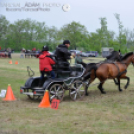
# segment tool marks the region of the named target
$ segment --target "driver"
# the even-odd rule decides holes
[[[63,44],[58,45],[58,48],[57,46],[55,54],[57,58],[58,64],[60,67],[60,69],[66,70],[66,71],[70,70],[69,65],[70,65],[68,61],[68,59],[75,57],[72,55],[71,57],[71,53],[72,52],[68,51],[68,49],[70,46],[70,41],[69,40],[65,40],[64,39]]]

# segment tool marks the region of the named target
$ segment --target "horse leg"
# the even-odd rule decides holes
[[[124,76],[121,78],[119,79],[127,79],[127,82],[125,86],[124,87],[126,90],[130,82],[130,78],[126,76]]]
[[[88,96],[88,92],[87,91],[90,84],[94,81],[96,77],[94,68],[93,70],[91,70],[89,78],[90,78],[88,84],[86,84],[85,91],[85,95]]]
[[[120,78],[118,78],[118,88],[121,93],[122,89],[120,87]]]
[[[115,85],[118,85],[118,83],[114,77],[113,81],[114,80]]]
[[[106,94],[106,93],[103,88],[102,85],[103,87],[104,82],[100,82],[99,86],[98,87],[102,94]]]
[[[88,96],[88,91],[87,93],[88,87],[88,85],[86,85],[85,88],[85,95]]]
[[[89,85],[93,82],[95,78],[91,79],[91,77],[88,83],[85,87],[85,95],[88,96],[88,92],[87,92]]]
[[[125,79],[127,79],[127,83],[124,88],[127,89],[128,86],[130,82],[130,78],[126,76],[125,75]]]

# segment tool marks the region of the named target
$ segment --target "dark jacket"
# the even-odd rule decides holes
[[[39,57],[39,67],[40,71],[52,71],[52,69],[51,65],[56,63],[54,62],[56,61],[52,60],[50,57],[46,57],[50,55],[49,52],[45,51],[43,52],[42,53]]]
[[[71,54],[69,50],[68,52],[68,48],[63,44],[59,45],[58,44],[58,48],[57,46],[55,54],[56,56],[58,61],[68,62],[66,61],[69,59],[70,59]]]

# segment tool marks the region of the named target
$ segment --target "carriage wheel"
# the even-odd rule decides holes
[[[29,99],[34,100],[39,100],[41,96],[35,95],[27,95]]]
[[[64,91],[66,90],[64,90],[62,85],[60,84],[54,84],[50,87],[49,92],[50,100],[51,102],[53,98],[55,98],[59,100],[60,100],[60,103],[62,101],[64,96]]]
[[[82,99],[85,95],[85,86],[81,80],[77,80],[73,82],[72,85],[72,86],[69,91],[69,94],[72,100],[75,101],[79,99]]]

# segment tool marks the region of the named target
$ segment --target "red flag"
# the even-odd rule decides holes
[[[59,107],[60,100],[54,99],[53,99],[51,103],[51,108],[54,109],[58,109],[58,105]]]

